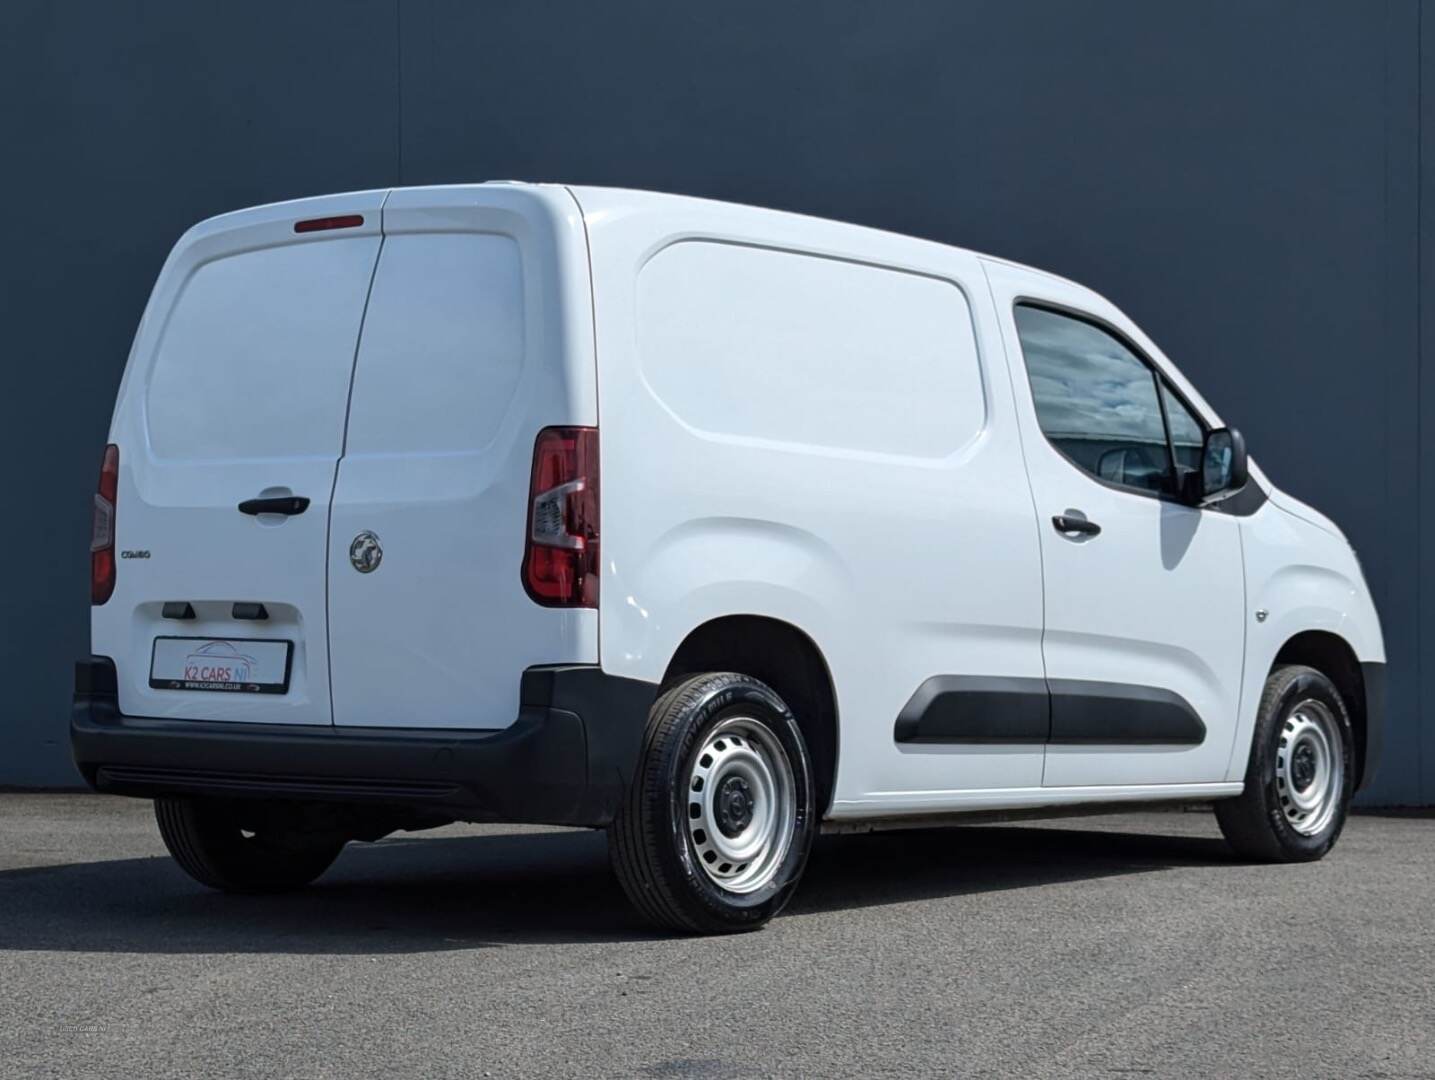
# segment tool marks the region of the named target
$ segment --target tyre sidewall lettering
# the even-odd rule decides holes
[[[752,680],[741,684],[715,687],[688,710],[695,719],[671,751],[664,770],[670,785],[668,812],[671,843],[667,852],[697,898],[707,907],[730,918],[734,908],[751,913],[752,921],[764,921],[785,905],[806,862],[812,839],[810,809],[812,794],[810,766],[796,721],[778,695]],[[752,893],[740,894],[721,889],[698,865],[686,827],[687,773],[691,757],[711,727],[737,714],[769,727],[785,749],[798,791],[793,843],[772,881]]]
[[[1271,826],[1282,838],[1282,843],[1309,853],[1323,852],[1333,845],[1343,828],[1353,787],[1354,769],[1351,727],[1347,708],[1339,695],[1325,678],[1302,675],[1292,681],[1281,695],[1259,749],[1259,775]],[[1275,764],[1284,724],[1296,705],[1306,699],[1314,699],[1325,705],[1335,717],[1341,734],[1340,747],[1343,762],[1342,789],[1339,796],[1342,808],[1323,831],[1312,836],[1297,832],[1288,822],[1277,785]]]

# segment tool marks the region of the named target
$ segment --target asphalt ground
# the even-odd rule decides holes
[[[352,846],[312,889],[283,897],[223,897],[192,883],[166,857],[146,803],[88,795],[0,795],[0,1076],[573,1077],[908,1076],[1435,1077],[1435,819],[1362,815],[1353,819],[1332,856],[1314,865],[1245,864],[1228,852],[1209,813],[1179,812],[822,838],[792,908],[762,933],[699,940],[652,933],[632,915],[608,870],[602,834],[554,829],[457,827]]]

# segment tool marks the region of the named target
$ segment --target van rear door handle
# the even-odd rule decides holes
[[[1058,532],[1065,534],[1073,534],[1093,536],[1098,535],[1101,531],[1101,526],[1083,517],[1077,517],[1066,514],[1053,515],[1052,522]]]
[[[301,514],[310,506],[310,498],[299,496],[280,496],[282,497],[254,498],[243,501],[237,506],[240,512],[249,515],[269,514],[289,516]]]

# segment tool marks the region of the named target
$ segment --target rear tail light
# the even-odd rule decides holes
[[[93,605],[102,605],[111,597],[115,586],[116,572],[114,542],[119,463],[119,451],[116,445],[110,444],[105,447],[97,492],[93,504],[91,547],[91,596]]]
[[[552,427],[543,429],[535,442],[530,490],[528,529],[522,572],[524,587],[535,602],[547,606],[597,607],[599,579],[599,454],[597,429],[585,427]]]

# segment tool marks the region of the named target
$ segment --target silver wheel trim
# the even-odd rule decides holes
[[[740,894],[751,893],[769,884],[783,863],[790,848],[797,812],[795,779],[786,751],[771,730],[749,717],[728,717],[711,730],[690,758],[683,807],[684,818],[695,861],[709,879],[727,891]],[[719,795],[731,777],[740,781],[751,795],[751,820],[731,837],[720,827]]]
[[[1317,835],[1329,825],[1339,805],[1344,784],[1343,746],[1338,724],[1330,709],[1318,700],[1306,699],[1297,704],[1283,720],[1276,755],[1276,788],[1285,821],[1301,835]]]

